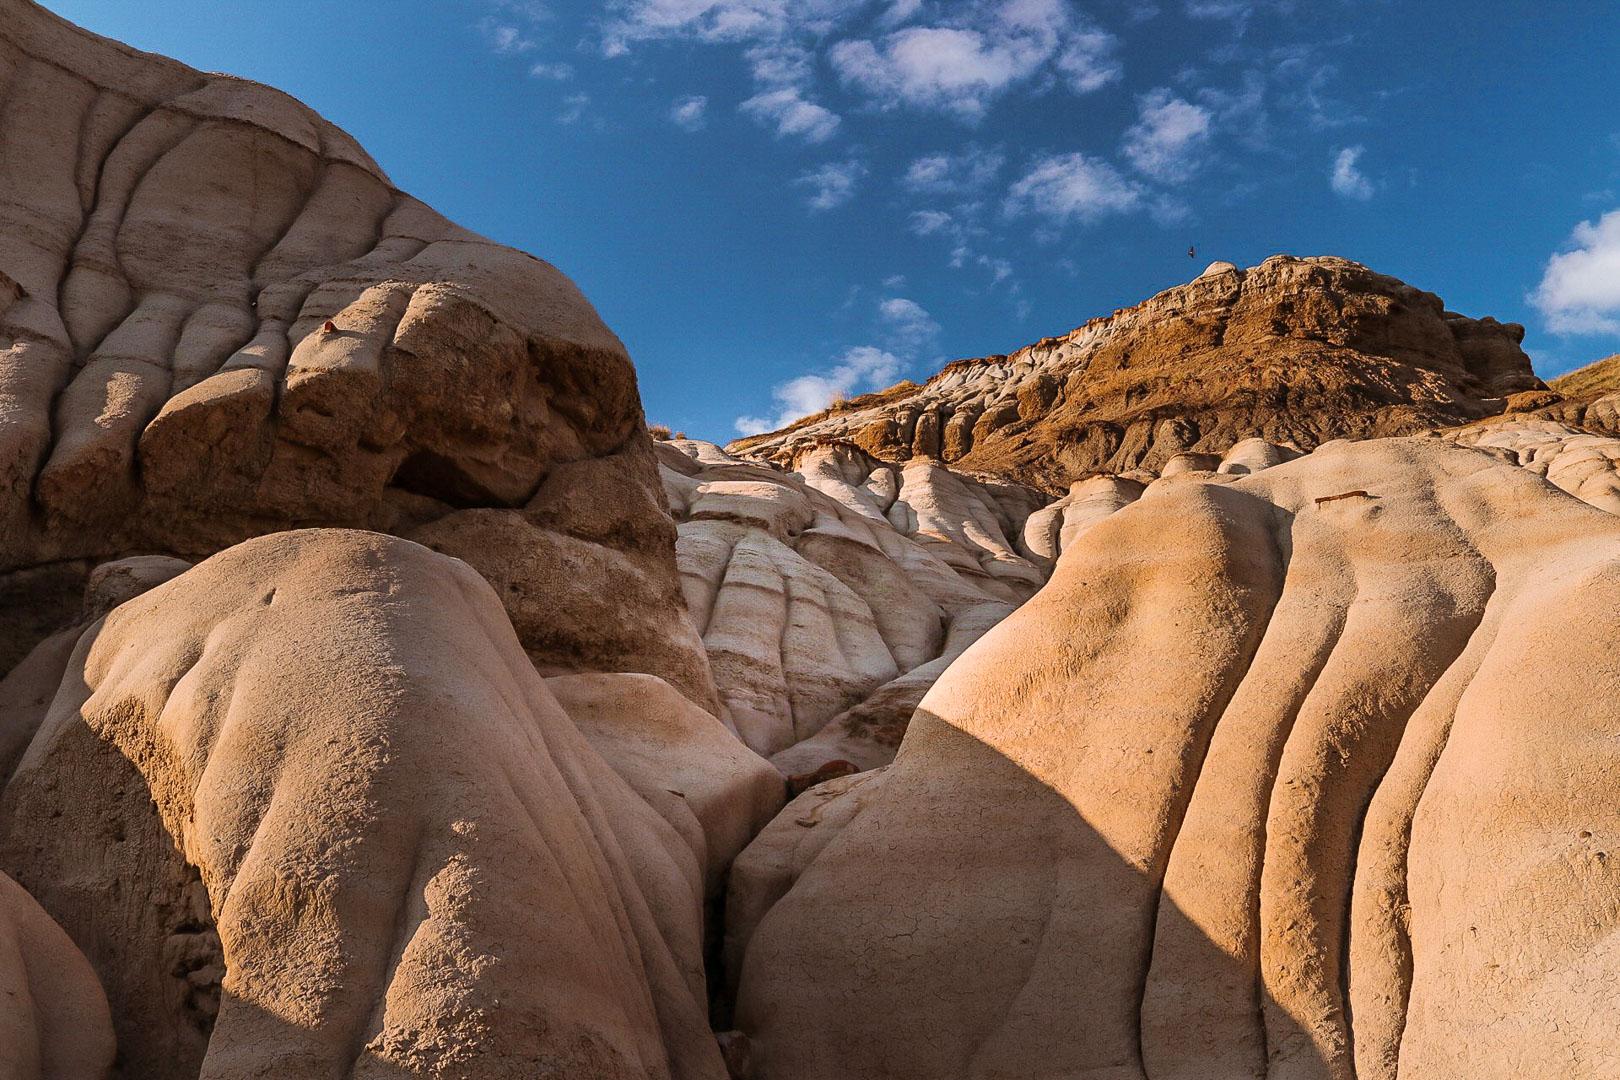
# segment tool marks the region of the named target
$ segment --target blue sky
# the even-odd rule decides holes
[[[922,378],[952,358],[1007,351],[1190,278],[1213,258],[1251,264],[1275,252],[1345,255],[1441,294],[1454,309],[1527,323],[1527,347],[1545,377],[1620,349],[1620,5],[1610,0],[997,0],[276,0],[47,0],[47,6],[91,29],[202,67],[266,81],[295,94],[358,137],[399,185],[469,227],[553,261],[581,285],[636,358],[649,418],[718,441],[907,376]]]

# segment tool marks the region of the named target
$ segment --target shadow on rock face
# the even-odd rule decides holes
[[[53,695],[10,702],[11,683],[0,688],[0,721],[35,731],[0,795],[0,862],[68,932],[99,973],[112,1007],[123,1078],[146,1080],[264,1076],[585,1076],[624,1080],[717,1080],[725,1071],[707,1022],[701,923],[707,829],[720,836],[727,806],[699,762],[687,762],[694,812],[673,795],[655,808],[586,739],[526,657],[491,588],[466,565],[399,538],[341,530],[304,530],[250,540],[120,606],[80,636],[71,656],[45,652],[59,682]],[[782,788],[773,770],[755,757],[756,784],[732,792],[740,814]],[[692,751],[668,716],[664,744],[671,755]],[[30,661],[18,671],[50,682]],[[702,713],[716,739],[731,736]],[[616,721],[605,704],[597,726]]]
[[[756,1078],[812,1080],[867,1076],[908,1080],[1003,1077],[1078,1077],[1087,1080],[1225,1080],[1335,1076],[1297,1025],[1262,992],[1256,956],[1234,956],[1205,936],[1161,889],[1162,870],[1128,861],[1062,796],[990,746],[954,729],[930,727],[936,753],[948,754],[954,767],[939,783],[903,787],[903,775],[826,848],[758,927],[742,971],[737,1025],[751,1035]],[[830,825],[784,823],[802,835]],[[891,831],[904,818],[904,839]],[[921,711],[914,722],[938,721]]]
[[[1092,1080],[1423,1080],[1612,1075],[1617,977],[1613,786],[1620,781],[1620,714],[1612,655],[1620,636],[1607,612],[1620,594],[1620,522],[1489,456],[1431,440],[1392,440],[1332,448],[1227,484],[1169,481],[1093,528],[1060,562],[1050,585],[953,663],[922,702],[892,767],[860,788],[841,780],[804,794],[737,860],[730,906],[753,921],[735,928],[730,956],[741,956],[736,1025],[751,1038],[756,1079],[1082,1077]]]

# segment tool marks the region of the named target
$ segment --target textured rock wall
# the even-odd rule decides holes
[[[1476,1078],[1612,1075],[1617,976],[1613,788],[1620,778],[1613,605],[1620,587],[1620,523],[1492,455],[1431,438],[1336,445],[1244,478],[1172,477],[1091,529],[1064,556],[1050,585],[955,662],[923,701],[896,762],[870,785],[802,797],[739,859],[740,1027],[750,1034],[759,1078],[1010,1076]],[[836,833],[812,843],[791,836],[831,828]]]
[[[0,687],[0,716],[32,736],[0,794],[0,860],[86,951],[111,1000],[122,1077],[362,1076],[551,1076],[717,1078],[725,1074],[708,1026],[701,918],[706,882],[782,802],[781,778],[672,689],[646,675],[577,676],[548,684],[529,663],[491,587],[463,564],[394,537],[338,530],[302,530],[248,541],[121,605],[60,650],[48,643]],[[576,726],[557,693],[582,715]]]
[[[788,776],[807,776],[834,762],[849,768],[871,768],[890,760],[916,702],[945,664],[1044,583],[1051,559],[1030,553],[1021,542],[1025,524],[1046,499],[1027,488],[982,483],[926,461],[899,468],[885,465],[846,443],[806,452],[793,472],[733,458],[709,443],[677,441],[657,444],[668,500],[679,522],[678,558],[686,601],[708,652],[725,718],[748,746],[772,758]]]
[[[680,616],[671,524],[662,512],[633,370],[622,346],[575,287],[551,265],[463,230],[398,189],[350,137],[283,93],[243,80],[201,73],[78,30],[27,0],[0,0],[0,599],[0,670],[8,669],[75,604],[93,564],[131,553],[201,557],[257,534],[304,525],[344,525],[412,535],[432,525],[429,542],[478,559],[525,630],[540,599],[565,616],[524,638],[538,661],[558,669],[643,670],[667,677],[702,706],[715,705],[701,647]],[[585,521],[572,501],[577,484],[613,489],[618,518]],[[609,612],[594,589],[612,575],[637,607]],[[583,561],[596,578],[560,572]]]
[[[0,1066],[8,1080],[91,1080],[108,1074],[114,1058],[114,1039],[106,999],[89,964],[61,928],[14,882],[0,873]]]
[[[1509,393],[1542,388],[1521,348],[1523,327],[1447,312],[1439,298],[1345,259],[1276,257],[1246,271],[1220,262],[1195,281],[1011,354],[954,362],[922,386],[853,400],[778,432],[739,440],[729,448],[740,455],[787,462],[804,443],[847,438],[883,460],[938,459],[966,470],[1001,476],[1056,492],[1095,474],[1159,473],[1171,458],[1186,452],[1221,454],[1250,437],[1308,450],[1330,439],[1409,434],[1501,412]]]

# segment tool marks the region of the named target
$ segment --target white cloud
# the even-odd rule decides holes
[[[1093,222],[1107,216],[1137,210],[1144,202],[1144,191],[1140,185],[1124,176],[1106,162],[1077,153],[1039,157],[1028,172],[1011,186],[1006,206],[1010,214],[1031,214],[1043,217],[1056,225]]]
[[[736,419],[734,427],[741,436],[780,429],[805,416],[821,411],[834,402],[854,394],[882,389],[896,381],[904,367],[904,361],[892,353],[867,344],[848,349],[831,369],[799,376],[776,386],[771,393],[778,409],[773,418],[742,416]]]
[[[771,42],[753,47],[745,51],[744,55],[755,81],[765,86],[805,86],[812,81],[814,58],[812,53],[804,46],[791,42]]]
[[[532,77],[560,81],[565,81],[572,78],[574,74],[574,69],[570,64],[563,62],[548,63],[543,61],[532,65],[529,70]]]
[[[1139,121],[1124,133],[1122,153],[1138,171],[1149,177],[1164,183],[1179,183],[1191,178],[1202,163],[1197,155],[1207,146],[1210,137],[1212,116],[1208,109],[1175,96],[1168,89],[1159,88],[1139,98]]]
[[[490,19],[486,19],[479,25],[494,52],[503,55],[515,55],[533,50],[538,43],[526,36],[518,26]]]
[[[1013,270],[1011,263],[1007,259],[980,254],[975,259],[976,263],[990,271],[994,284],[998,284],[1012,276]]]
[[[879,315],[895,348],[904,353],[910,354],[928,345],[937,337],[941,329],[939,325],[923,307],[914,301],[901,297],[892,297],[882,301],[879,306]]]
[[[1330,184],[1333,191],[1343,197],[1360,201],[1366,201],[1372,198],[1375,190],[1372,181],[1361,172],[1358,164],[1366,148],[1359,146],[1342,148],[1336,155],[1330,177]]]
[[[910,230],[918,236],[929,236],[950,230],[953,223],[952,215],[944,211],[932,210],[918,210],[910,215]]]
[[[992,182],[1003,167],[1005,159],[1001,153],[970,146],[960,153],[954,154],[942,152],[918,158],[911,162],[903,178],[903,183],[912,190],[924,192],[953,193],[979,191]]]
[[[484,6],[489,13],[479,20],[477,26],[492,50],[501,55],[521,55],[538,47],[538,42],[533,35],[551,15],[546,5],[535,0],[484,0]]]
[[[1254,13],[1254,5],[1251,0],[1186,0],[1185,9],[1188,16],[1195,19],[1226,19],[1236,21],[1245,20]]]
[[[582,119],[591,100],[588,94],[581,92],[569,95],[564,99],[563,108],[557,115],[557,121],[562,124],[567,125],[575,124]]]
[[[705,127],[707,122],[706,113],[708,98],[703,95],[689,95],[678,99],[673,103],[669,114],[671,121],[679,127],[689,132],[696,132]]]
[[[824,142],[836,132],[841,122],[841,118],[821,105],[805,100],[796,87],[784,87],[758,94],[742,103],[739,109],[763,124],[775,126],[778,137],[798,136],[812,143]]]
[[[783,39],[800,32],[815,34],[826,33],[866,4],[866,0],[619,0],[608,5],[611,16],[604,27],[603,52],[610,56],[623,55],[636,42],[683,38],[714,42],[741,42]]]
[[[823,211],[835,208],[849,201],[853,196],[860,179],[866,174],[866,166],[854,159],[843,162],[828,163],[805,173],[796,179],[794,183],[811,189],[808,205],[814,210]]]
[[[1558,334],[1620,334],[1620,209],[1605,214],[1595,222],[1581,222],[1573,231],[1570,250],[1553,255],[1548,262],[1540,285],[1529,299],[1543,314],[1549,329]]]
[[[883,108],[906,106],[952,112],[969,121],[981,117],[992,101],[1015,85],[1031,81],[1049,66],[1077,93],[1090,92],[1120,77],[1116,38],[1080,19],[1064,0],[1004,0],[998,5],[972,4],[959,16],[934,25],[905,27],[873,40],[846,40],[833,46],[827,57],[846,85],[869,95]]]
[[[1289,14],[1296,7],[1295,0],[1186,0],[1184,7],[1188,17],[1196,19],[1224,19],[1242,25],[1257,14],[1267,10],[1280,14]]]
[[[1124,71],[1116,55],[1119,40],[1111,34],[1096,28],[1090,28],[1072,33],[1057,55],[1055,66],[1073,91],[1082,94],[1094,92],[1121,78]]]
[[[897,26],[909,20],[917,14],[923,7],[923,0],[888,0],[888,4],[880,19],[880,23],[885,26]]]

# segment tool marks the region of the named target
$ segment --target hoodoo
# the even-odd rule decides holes
[[[964,361],[725,447],[648,428],[628,351],[559,269],[465,230],[397,188],[351,137],[280,91],[142,53],[71,26],[28,0],[0,0],[0,1075],[7,1080],[246,1080],[264,1077],[613,1080],[1434,1080],[1620,1076],[1620,814],[1620,428],[1613,358],[1543,386],[1513,324],[1454,314],[1434,295],[1344,259],[1276,256],[1248,269],[1216,261],[1188,284],[1008,355]],[[1059,71],[1106,44],[1060,4],[997,5],[1025,50],[1063,46]],[[1042,164],[1114,183],[1122,214],[1148,189],[1079,153]],[[775,8],[700,23],[715,38],[797,18]],[[1148,94],[1139,105],[1196,140],[1198,108]],[[1123,152],[1143,176],[1169,167],[1143,127]],[[1334,181],[1354,198],[1375,190],[1349,149]],[[890,301],[917,341],[935,332],[914,302]],[[698,96],[669,116],[688,135],[704,125]],[[796,108],[830,134],[839,117],[795,97]],[[909,57],[912,25],[870,55]],[[953,184],[940,157],[911,186]],[[934,5],[889,5],[901,24]],[[954,49],[981,32],[946,25]]]

